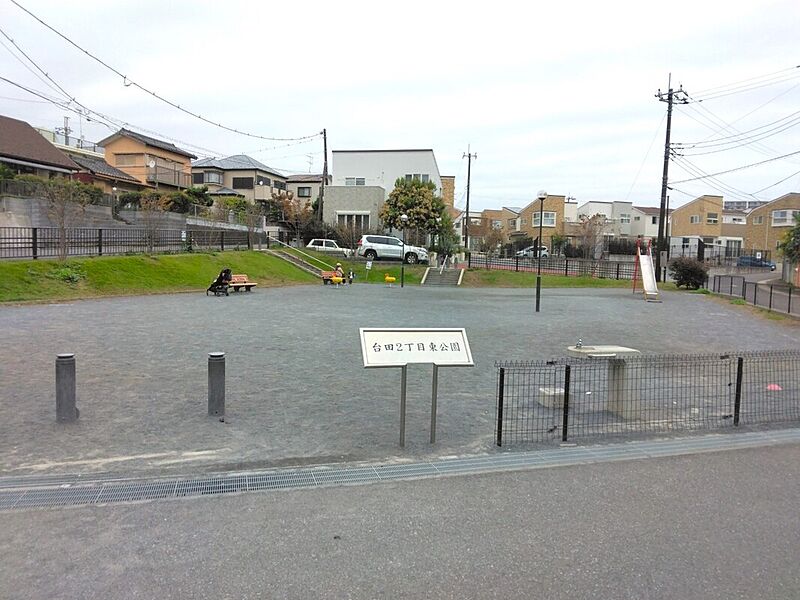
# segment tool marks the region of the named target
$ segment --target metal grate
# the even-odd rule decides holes
[[[566,447],[557,449],[522,452],[504,452],[488,455],[391,465],[333,466],[241,473],[184,479],[144,480],[123,480],[108,475],[96,477],[91,481],[88,476],[62,477],[62,480],[82,481],[78,484],[36,484],[42,477],[28,479],[28,488],[19,487],[23,477],[0,478],[0,510],[22,509],[106,504],[268,490],[318,488],[447,475],[472,474],[639,459],[800,442],[800,428],[773,431],[743,432],[732,435],[711,435],[661,441],[632,442],[590,447]]]

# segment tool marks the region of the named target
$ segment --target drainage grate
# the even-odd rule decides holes
[[[490,455],[391,465],[361,466],[328,466],[230,474],[186,479],[126,480],[111,475],[89,476],[41,476],[0,478],[0,510],[104,504],[267,490],[292,489],[358,484],[446,475],[470,474],[637,459],[800,442],[800,429],[783,430],[706,436],[659,441],[619,443],[605,446],[560,448],[551,450],[500,453]]]

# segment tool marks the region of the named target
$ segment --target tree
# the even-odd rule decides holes
[[[438,224],[438,228],[436,232],[436,240],[434,250],[439,254],[443,256],[450,256],[456,254],[459,249],[459,237],[454,227],[453,220],[449,212],[444,210]]]
[[[140,216],[146,232],[146,237],[147,249],[150,254],[154,251],[156,237],[159,229],[163,223],[168,208],[170,204],[170,197],[154,192],[142,194],[139,202]]]
[[[309,200],[304,198],[295,197],[293,192],[289,191],[280,191],[272,193],[272,199],[280,206],[286,221],[292,225],[297,241],[298,247],[302,246],[301,233],[302,229],[315,217]]]
[[[85,185],[80,182],[61,178],[54,178],[41,181],[40,186],[48,202],[48,212],[50,219],[54,222],[58,232],[57,247],[58,258],[62,261],[66,260],[68,252],[67,243],[67,229],[83,214],[86,205],[91,202]]]
[[[559,255],[565,245],[567,240],[565,236],[556,233],[551,236],[551,242],[552,248],[550,249],[552,255]]]
[[[439,229],[441,220],[445,211],[445,204],[441,197],[436,194],[436,185],[430,181],[424,182],[416,178],[409,180],[399,178],[395,181],[395,186],[381,210],[379,216],[385,227],[390,228],[420,230],[429,234],[436,233]],[[400,218],[404,213],[409,218],[404,224]]]
[[[578,227],[580,244],[583,250],[584,258],[598,259],[602,255],[604,234],[607,224],[607,220],[604,214],[597,214],[591,217],[582,216]]]
[[[791,230],[787,231],[779,245],[779,248],[782,252],[784,257],[795,264],[800,262],[800,214],[795,214],[795,221],[796,223]]]
[[[480,245],[481,252],[491,253],[495,253],[499,247],[505,242],[505,236],[501,228],[492,227],[482,239]]]

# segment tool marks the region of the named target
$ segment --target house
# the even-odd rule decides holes
[[[192,184],[197,186],[206,185],[211,195],[235,195],[243,197],[252,202],[259,200],[270,200],[272,194],[287,190],[287,176],[246,155],[236,155],[223,158],[210,158],[198,160],[191,164]]]
[[[37,127],[37,132],[77,164],[81,169],[73,175],[73,179],[98,187],[106,194],[112,196],[118,193],[139,191],[148,187],[130,175],[110,165],[105,161],[103,148],[91,142],[87,142],[81,138],[70,137],[59,132]]]
[[[193,154],[179,148],[173,144],[125,129],[124,128],[97,143],[105,149],[105,159],[108,164],[126,173],[145,185],[151,185],[157,189],[165,192],[181,190],[192,186],[191,171],[191,159],[198,158]]]
[[[382,207],[394,187],[395,181],[400,178],[434,182],[436,193],[444,196],[446,191],[451,197],[454,193],[454,177],[445,180],[448,187],[444,188],[433,151],[429,149],[399,149],[395,150],[334,150],[331,154],[332,185],[326,187],[323,205],[323,220],[331,225],[350,226],[364,230],[382,228],[379,216]]]
[[[632,237],[648,239],[657,239],[660,215],[660,207],[631,206],[632,219],[630,231]],[[669,216],[674,212],[670,208],[667,213],[667,227],[670,222]],[[670,233],[665,229],[662,233],[667,237]]]
[[[286,189],[293,194],[295,198],[305,199],[313,203],[320,197],[323,178],[323,174],[298,174],[289,176],[286,180]],[[326,186],[331,184],[331,179],[329,175]]]
[[[672,254],[679,247],[684,255],[686,250],[698,246],[701,240],[706,246],[713,245],[718,253],[723,253],[728,256],[738,256],[743,243],[746,228],[744,211],[724,209],[723,196],[703,195],[674,210],[670,217],[670,245]]]
[[[604,232],[607,237],[618,238],[628,238],[632,236],[632,222],[633,208],[631,202],[623,201],[614,201],[610,202],[598,201],[589,201],[578,207],[577,211],[578,221],[583,217],[590,218],[596,215],[601,214],[605,216],[607,225],[606,231]]]
[[[795,218],[800,212],[800,193],[793,192],[784,195],[752,210],[747,216],[744,238],[744,247],[748,250],[762,250],[774,252],[788,230],[796,224]]]
[[[542,237],[541,244],[551,248],[553,235],[566,236],[565,224],[572,222],[567,220],[567,215],[572,216],[572,207],[568,207],[566,196],[548,194],[543,203],[538,199],[533,200],[518,212],[519,230],[523,236],[535,239],[539,237],[540,213],[542,217]]]
[[[58,176],[70,176],[82,168],[49,142],[30,125],[23,121],[0,115],[0,163],[18,174],[29,174],[47,178]]]

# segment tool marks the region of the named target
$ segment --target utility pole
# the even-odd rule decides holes
[[[465,251],[469,253],[469,235],[470,213],[469,209],[470,201],[471,163],[472,158],[477,159],[477,153],[470,153],[470,147],[468,144],[468,152],[463,154],[461,159],[468,158],[468,178],[466,192],[466,219],[464,222],[464,237]]]
[[[323,208],[325,187],[327,182],[328,172],[327,136],[325,127],[322,132],[323,138],[324,155],[322,179],[318,204],[318,216],[320,221],[323,221]]]
[[[674,103],[684,104],[688,104],[688,95],[683,91],[681,85],[678,91],[674,91],[671,86],[671,72],[668,81],[668,90],[666,95],[659,89],[655,97],[663,102],[667,102],[667,116],[666,135],[663,164],[661,195],[655,263],[655,272],[656,280],[660,282],[662,270],[661,259],[661,254],[664,244],[665,225],[667,216],[666,203],[667,205],[668,173],[670,154],[670,142],[672,109]]]

